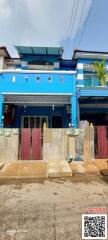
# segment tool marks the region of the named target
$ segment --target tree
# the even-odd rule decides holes
[[[93,63],[93,68],[96,73],[98,77],[100,86],[104,86],[106,82],[107,78],[108,80],[108,76],[105,66],[106,66],[106,62],[107,61],[103,60],[100,62],[97,61]]]

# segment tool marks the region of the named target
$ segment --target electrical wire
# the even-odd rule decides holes
[[[79,0],[75,0],[77,1],[76,4],[75,13],[74,11],[74,16],[71,29],[70,34],[71,37],[73,32],[74,26],[74,25],[77,13]],[[67,46],[67,49],[69,49],[71,38],[70,36]]]
[[[78,28],[77,32],[79,33],[82,22],[84,12],[86,4],[86,2],[88,1],[84,0],[82,9],[79,21]],[[75,44],[77,41],[77,37],[78,37],[77,35],[74,39],[73,46],[73,50],[75,48]]]
[[[73,16],[74,11],[75,7],[76,0],[74,0],[73,6],[70,19],[69,26],[67,31],[66,42],[64,48],[67,48],[68,40],[71,27]]]
[[[85,22],[83,28],[83,30],[82,30],[80,38],[78,42],[77,48],[79,48],[79,47],[81,43],[81,41],[83,37],[87,24],[91,13],[93,8],[94,2],[94,0],[92,0],[91,6],[89,12],[88,10],[88,14]]]

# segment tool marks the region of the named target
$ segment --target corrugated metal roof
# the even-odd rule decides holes
[[[87,87],[83,87],[83,90],[81,87],[78,92],[79,97],[86,97],[87,96],[92,97],[90,96],[95,97],[97,96],[98,97],[108,97],[108,88],[106,87],[101,87],[103,88],[97,87],[91,87],[93,88]]]
[[[20,56],[23,55],[30,55],[28,54],[33,55],[53,55],[62,56],[63,50],[63,48],[61,47],[37,47],[21,46],[15,46],[15,47],[17,51]]]

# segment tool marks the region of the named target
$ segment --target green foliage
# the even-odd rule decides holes
[[[108,76],[105,66],[106,66],[106,62],[107,61],[103,60],[100,62],[97,61],[93,63],[93,68],[97,75],[99,79],[99,82],[100,86],[104,86],[106,82],[107,78],[108,80]]]

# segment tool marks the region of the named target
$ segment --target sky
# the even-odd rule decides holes
[[[15,45],[22,46],[44,46],[55,47],[61,46],[64,48],[64,52],[63,57],[70,59],[72,58],[73,49],[77,48],[85,50],[108,51],[108,0],[7,0],[0,0],[0,46],[6,46],[8,50],[12,57],[17,57],[16,51],[14,47]],[[89,12],[92,7],[92,9],[89,15],[89,18],[87,18]],[[93,5],[91,5],[93,1]]]

